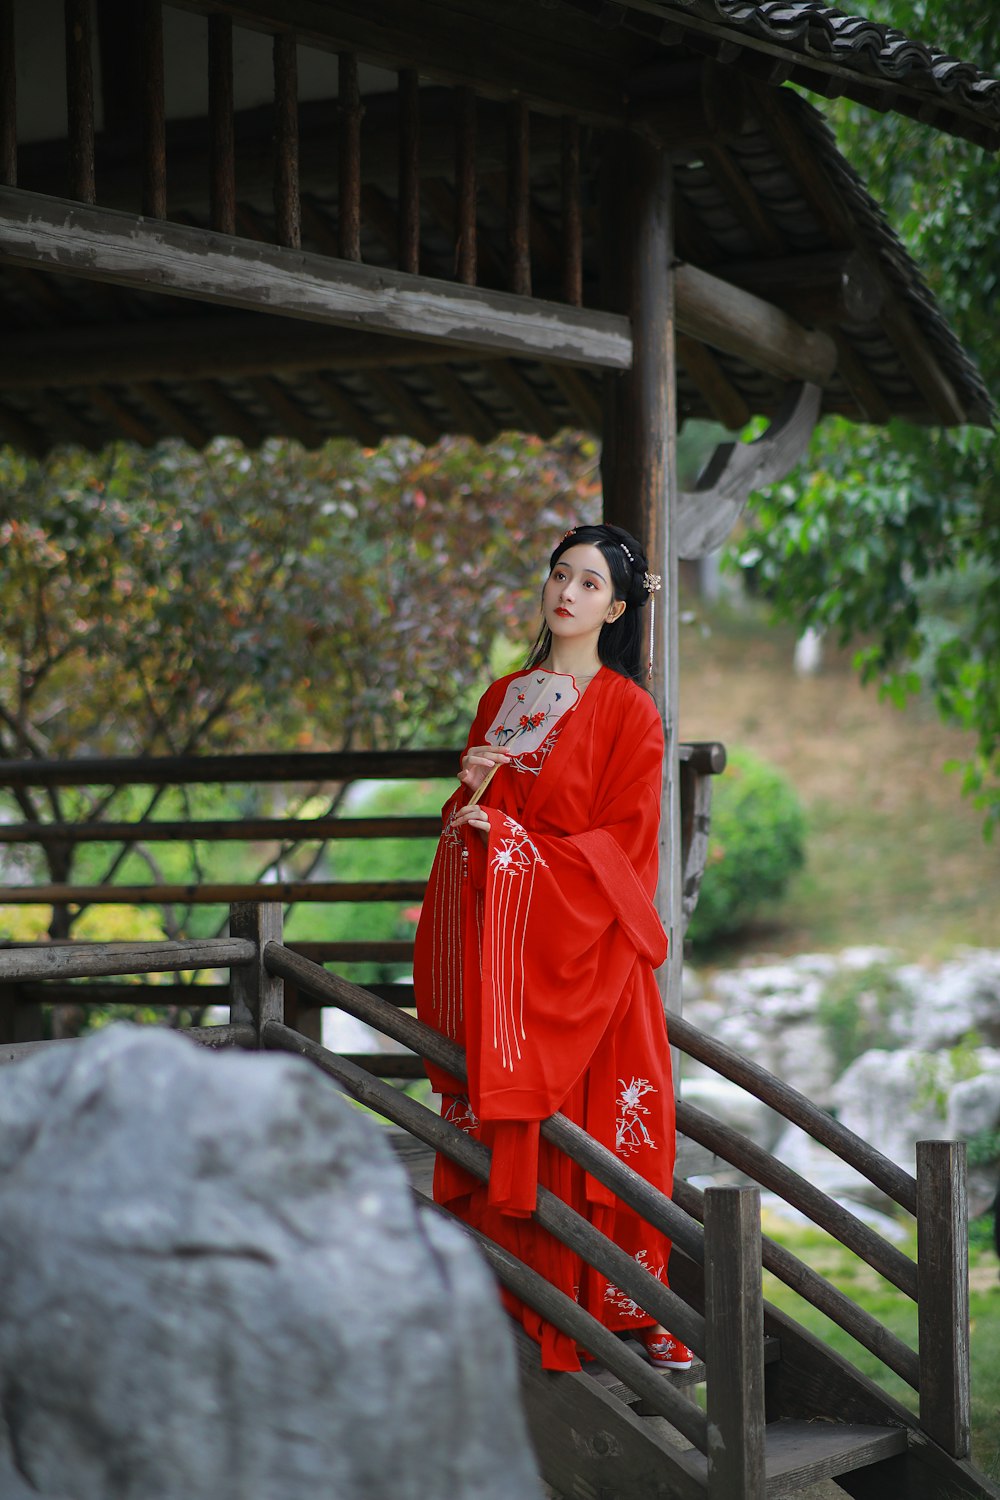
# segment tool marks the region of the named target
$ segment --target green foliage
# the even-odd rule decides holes
[[[794,872],[804,863],[805,821],[798,798],[783,775],[748,752],[739,750],[731,753],[727,770],[714,785],[709,848],[698,903],[687,934],[694,948],[704,950],[717,941],[738,933],[763,906],[782,897]]]
[[[950,1091],[958,1083],[977,1077],[983,1071],[978,1053],[983,1041],[977,1032],[969,1031],[953,1047],[933,1053],[925,1053],[913,1059],[912,1067],[917,1086],[915,1098],[918,1105],[931,1108],[940,1119],[945,1120]]]
[[[893,1050],[901,1045],[895,1019],[904,1016],[912,1007],[912,998],[890,965],[872,964],[863,969],[840,971],[825,982],[817,1010],[817,1017],[826,1030],[831,1051],[838,1073],[842,1073],[857,1057],[872,1049]]]
[[[987,833],[1000,817],[1000,514],[994,477],[1000,464],[1000,435],[990,431],[919,429],[898,422],[878,430],[836,419],[822,423],[802,472],[755,503],[754,522],[739,557],[784,617],[828,630],[842,642],[859,643],[857,669],[897,704],[921,690],[930,696],[943,720],[969,731],[973,746],[963,768],[963,787],[985,810]],[[1000,181],[995,162],[978,148],[915,122],[841,101],[831,112],[841,145],[909,248],[965,346],[978,358],[988,389],[1000,390],[1000,344],[986,335],[1000,319]],[[944,11],[929,0],[885,0],[879,19],[991,71],[993,30],[984,0],[956,0]]]
[[[98,456],[62,449],[40,464],[0,448],[0,757],[16,759],[125,754],[137,756],[276,749],[358,749],[448,743],[463,734],[475,695],[506,637],[528,644],[535,632],[544,559],[561,530],[597,512],[597,450],[590,437],[570,433],[552,442],[507,435],[484,447],[456,437],[427,450],[408,440],[387,441],[370,453],[340,442],[308,454],[292,442],[270,442],[252,455],[234,441],[218,440],[200,454],[172,441],[148,451],[119,443]],[[160,876],[184,883],[202,874],[202,853],[195,848],[89,848],[53,844],[4,857],[6,878],[99,883]],[[102,815],[139,820],[170,808],[183,819],[219,789],[124,791],[96,788],[0,793],[0,816],[73,822]],[[197,935],[201,920],[192,913],[170,915],[169,936]],[[52,935],[67,936],[76,917],[62,912],[53,922]],[[247,813],[262,810],[263,794],[248,790]],[[315,850],[286,857],[298,874]],[[20,930],[38,914],[20,914],[9,923]]]

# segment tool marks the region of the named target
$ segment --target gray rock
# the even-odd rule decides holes
[[[119,1026],[77,1046],[57,1049],[0,1073],[0,1490],[3,1500],[324,1500],[538,1499],[540,1492],[517,1399],[513,1350],[490,1276],[460,1230],[419,1212],[379,1125],[347,1104],[318,1072],[294,1057],[207,1053],[167,1032]]]
[[[956,1082],[949,1092],[946,1123],[944,1133],[945,1138],[970,1140],[981,1133],[1000,1131],[1000,1053],[992,1049],[981,1049],[976,1057],[983,1070],[978,1076]]]

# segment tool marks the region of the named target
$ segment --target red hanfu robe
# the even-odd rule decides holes
[[[491,821],[488,841],[478,831],[450,827],[450,817],[470,795],[463,786],[444,807],[444,826],[415,941],[415,988],[419,1017],[467,1049],[468,1086],[428,1068],[445,1116],[490,1146],[494,1154],[488,1188],[440,1155],[435,1169],[435,1198],[536,1269],[613,1330],[649,1326],[655,1320],[530,1218],[540,1180],[665,1282],[669,1241],[538,1135],[539,1122],[559,1110],[581,1125],[666,1194],[671,1188],[675,1152],[674,1096],[664,1013],[653,971],[666,957],[666,938],[654,906],[663,753],[662,727],[652,697],[628,678],[602,667],[581,697],[570,680],[537,669],[505,676],[484,693],[467,744],[505,747],[515,760],[500,768],[481,799]],[[522,755],[508,707],[522,692],[536,705],[544,678],[570,684],[572,710],[555,715],[554,729],[545,737],[530,731],[542,713],[520,716],[524,731],[536,748]],[[507,1294],[507,1303],[541,1345],[545,1369],[579,1369],[574,1342]]]

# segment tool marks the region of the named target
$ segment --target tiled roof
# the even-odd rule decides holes
[[[992,149],[1000,149],[1000,80],[930,44],[915,40],[894,28],[814,0],[766,0],[759,4],[740,0],[584,0],[586,9],[600,11],[606,24],[616,16],[623,25],[652,36],[675,27],[697,30],[781,57],[794,63],[793,80],[824,91],[824,81],[836,76],[844,93],[871,104],[879,94],[893,108]]]

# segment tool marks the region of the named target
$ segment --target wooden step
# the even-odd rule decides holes
[[[872,1465],[906,1451],[908,1434],[904,1428],[817,1421],[782,1420],[768,1425],[765,1431],[766,1500],[781,1500],[823,1480]],[[686,1456],[694,1469],[707,1477],[707,1460],[693,1449]]]

